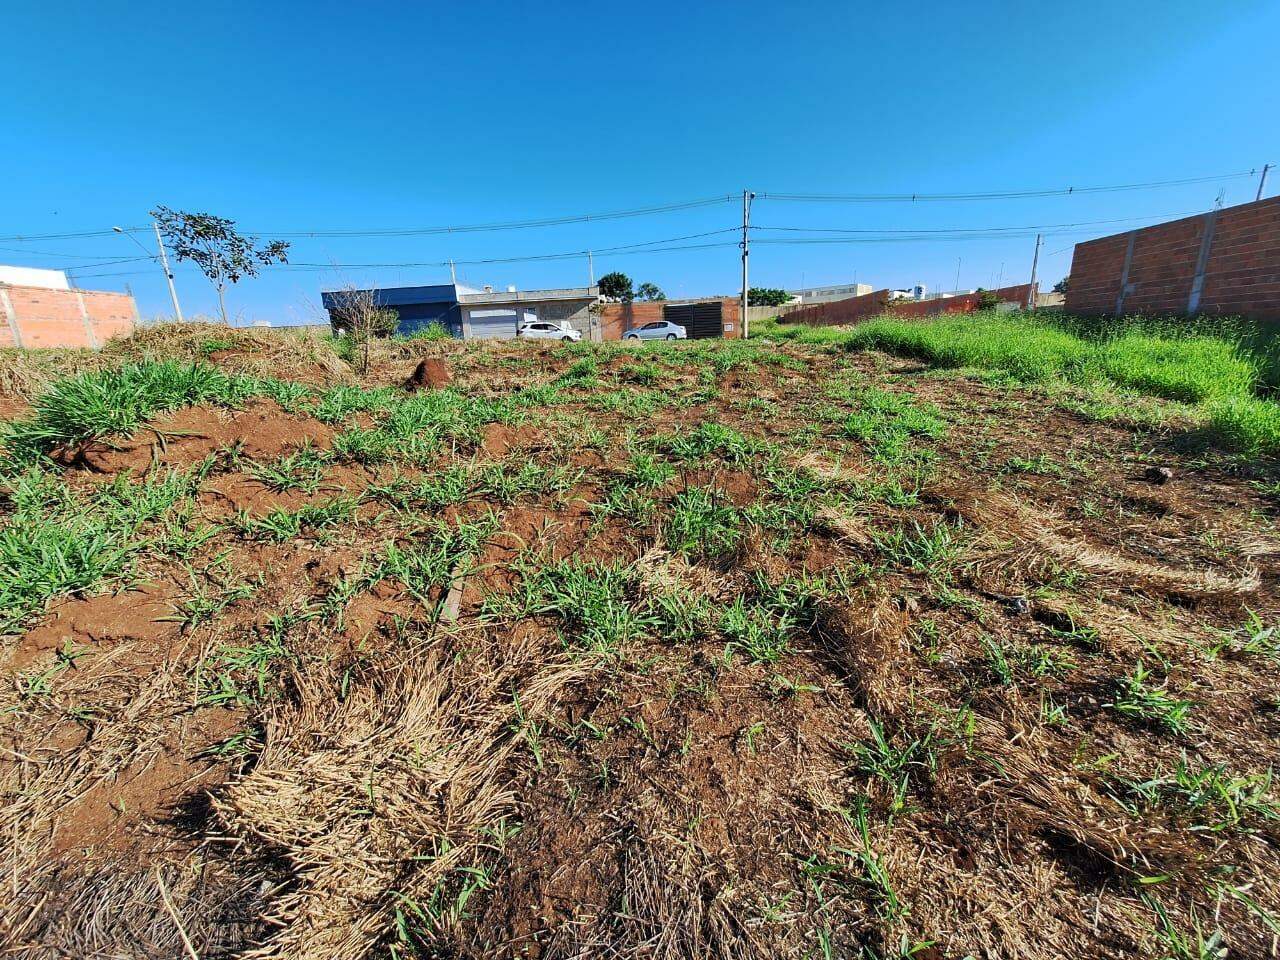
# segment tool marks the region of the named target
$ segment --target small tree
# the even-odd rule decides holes
[[[329,310],[331,327],[336,335],[350,338],[352,359],[362,374],[368,372],[370,343],[376,337],[386,337],[394,333],[399,321],[398,311],[379,305],[375,291],[358,289],[353,286],[349,286],[331,295]]]
[[[225,285],[236,283],[245,276],[256,277],[261,267],[275,263],[286,263],[289,244],[284,241],[271,241],[259,247],[257,238],[236,233],[234,221],[204,213],[189,213],[160,206],[151,213],[178,261],[193,261],[216,288],[222,322],[229,325],[225,301]]]
[[[779,306],[791,301],[791,296],[787,291],[776,288],[761,288],[757,287],[748,289],[748,306]]]
[[[665,294],[657,285],[650,282],[644,282],[638,286],[635,293],[636,299],[643,301],[650,302],[664,301],[667,299]]]
[[[999,296],[996,292],[978,288],[976,292],[978,296],[976,307],[980,310],[988,310],[995,309],[1001,301]]]
[[[635,296],[632,285],[632,281],[627,275],[615,271],[601,277],[598,284],[600,294],[608,299],[623,302],[631,302]]]
[[[1068,276],[1057,282],[1052,289],[1054,293],[1065,295],[1067,294],[1070,277]]]

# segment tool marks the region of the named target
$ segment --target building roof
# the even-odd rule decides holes
[[[373,288],[355,291],[359,293],[373,293],[379,306],[398,306],[428,303],[445,303],[450,304],[458,302],[457,288],[453,283],[445,284],[404,287]],[[322,305],[327,309],[337,305],[345,290],[322,291]]]
[[[464,293],[460,296],[460,302],[465,305],[478,305],[500,303],[524,303],[590,299],[598,298],[599,288],[593,286],[584,288],[564,288],[518,291],[503,291]]]
[[[372,293],[379,306],[392,307],[425,304],[452,304],[459,303],[471,305],[544,302],[586,299],[595,299],[598,295],[598,287],[513,291],[484,291],[460,284],[447,283],[420,286],[372,288],[355,291],[359,293]],[[322,291],[322,304],[327,309],[337,306],[345,290]]]

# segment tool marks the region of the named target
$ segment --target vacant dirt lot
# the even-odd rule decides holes
[[[159,342],[128,382],[94,381],[126,358],[86,361],[87,380],[103,395],[160,397],[155,360],[200,360],[190,383],[163,402],[137,400],[138,422],[105,433],[92,388],[41,402],[40,376],[6,377],[5,414],[21,425],[7,443],[0,572],[7,579],[0,697],[0,940],[18,957],[1272,957],[1280,930],[1280,813],[1270,771],[1280,744],[1280,472],[1196,447],[1175,429],[1158,431],[1076,413],[1069,397],[1054,399],[876,354],[791,345],[693,342],[647,348],[408,343],[383,346],[372,373],[359,384],[330,357],[290,365],[253,355],[262,341]],[[401,386],[421,358],[439,359],[453,378],[447,388],[406,391]]]

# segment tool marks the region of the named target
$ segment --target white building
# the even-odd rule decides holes
[[[847,284],[839,285],[789,290],[794,302],[809,304],[830,302],[847,299],[871,293],[873,289],[871,285],[865,284]]]
[[[58,270],[0,265],[0,284],[62,290],[71,289],[65,272]]]

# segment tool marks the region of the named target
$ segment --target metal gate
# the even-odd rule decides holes
[[[493,310],[473,310],[469,312],[469,336],[473,339],[510,339],[516,337],[517,313],[513,309],[495,309]]]
[[[685,304],[668,304],[663,306],[663,319],[685,327],[689,338],[704,338],[721,337],[723,332],[722,319],[723,302],[719,301]]]

